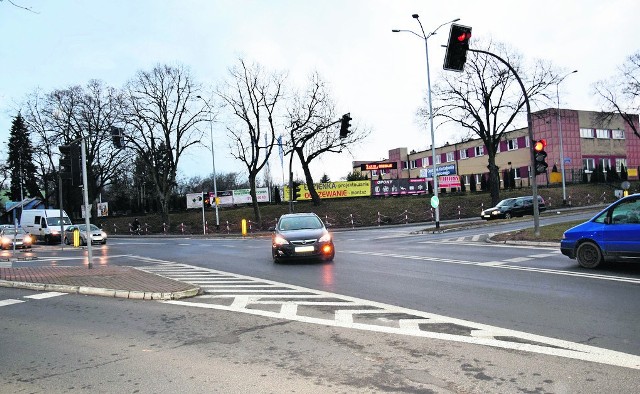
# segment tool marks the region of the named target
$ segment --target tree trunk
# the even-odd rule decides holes
[[[318,206],[322,204],[320,197],[315,189],[313,179],[309,167],[309,163],[305,162],[303,155],[302,149],[296,149],[296,153],[298,154],[303,171],[305,175],[305,181],[309,190],[310,195],[313,202],[314,206]]]
[[[489,155],[489,163],[487,167],[489,170],[489,186],[492,203],[492,206],[496,206],[500,200],[499,168],[495,165],[495,155]]]
[[[260,229],[261,227],[261,215],[259,207],[257,200],[256,189],[256,174],[250,174],[249,177],[250,190],[250,194],[252,199],[252,204],[254,212],[254,219]]]

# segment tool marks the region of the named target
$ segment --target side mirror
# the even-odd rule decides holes
[[[271,228],[270,226],[268,230],[272,232],[275,232],[275,226],[272,226]]]

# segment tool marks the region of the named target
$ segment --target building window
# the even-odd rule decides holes
[[[371,170],[371,176],[372,178],[377,176],[378,174],[377,175],[377,170]]]
[[[609,130],[605,129],[596,129],[596,137],[600,139],[608,139],[610,138],[609,134]]]
[[[468,158],[467,154],[467,150],[466,149],[462,149],[458,152],[460,152],[460,159],[466,159]]]
[[[411,169],[415,169],[416,167],[416,160],[411,160],[409,163],[409,168]]]
[[[380,171],[379,169],[380,175],[384,175],[388,172],[384,169],[380,169]]]
[[[521,169],[522,168],[518,167],[516,168],[515,169],[515,179],[520,179],[521,177]]]
[[[620,167],[624,166],[626,170],[627,166],[627,162],[625,158],[617,158],[615,159],[616,171],[619,173],[621,173],[622,168]]]
[[[404,169],[408,168],[408,161],[402,161],[402,169]]]
[[[525,147],[528,148],[530,147],[530,141],[529,136],[526,136],[525,139]]]
[[[584,159],[583,160],[583,170],[588,173],[590,173],[594,171],[595,169],[595,159],[591,158],[586,158]]]
[[[615,139],[625,139],[624,132],[624,130],[612,130],[612,138]]]
[[[583,138],[594,138],[593,129],[580,128],[580,137]]]
[[[427,168],[429,165],[429,159],[428,157],[424,157],[422,160],[422,166],[423,168]]]
[[[475,157],[482,156],[484,155],[484,146],[478,146],[474,148],[475,152]]]
[[[435,157],[436,161],[436,164],[441,164],[441,155],[439,154],[438,153]]]
[[[610,160],[607,158],[602,158],[598,160],[598,163],[600,167],[603,171],[610,167]]]
[[[455,159],[455,152],[447,152],[446,155],[446,162],[453,162]]]
[[[518,149],[518,143],[517,139],[507,140],[507,150],[509,151]]]

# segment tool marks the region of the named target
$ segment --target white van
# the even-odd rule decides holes
[[[23,210],[21,215],[20,224],[23,229],[40,240],[44,240],[46,244],[61,242],[61,233],[63,234],[65,229],[73,224],[66,213],[62,210],[62,220],[59,209],[30,209],[28,210]]]

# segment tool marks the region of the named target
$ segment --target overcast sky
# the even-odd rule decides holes
[[[106,1],[56,0],[12,0],[17,4],[30,8],[36,13],[14,7],[7,1],[0,0],[0,139],[8,141],[11,122],[26,95],[39,87],[45,91],[85,84],[92,78],[119,88],[139,70],[148,70],[159,63],[188,65],[197,81],[212,85],[222,81],[239,57],[260,63],[268,69],[287,71],[294,86],[303,87],[310,73],[317,71],[330,86],[339,113],[350,112],[355,125],[372,129],[371,137],[355,150],[353,157],[348,154],[329,154],[311,166],[316,182],[325,171],[332,180],[338,180],[350,172],[352,160],[378,160],[386,157],[389,149],[405,147],[419,151],[431,145],[430,132],[416,121],[415,115],[427,87],[424,41],[410,34],[390,32],[394,28],[419,31],[419,24],[410,16],[416,12],[427,32],[452,19],[473,28],[473,35],[507,43],[530,60],[537,58],[550,60],[563,71],[580,70],[563,81],[559,91],[562,108],[599,111],[598,101],[592,96],[591,83],[614,74],[617,66],[640,47],[637,29],[640,4],[637,0],[498,1],[324,0],[110,0]],[[448,29],[446,25],[428,40],[432,85],[441,74]],[[207,150],[193,150],[181,163],[182,177],[210,175],[211,153]],[[228,142],[221,127],[215,130],[216,172],[238,172],[242,165],[228,156]],[[453,129],[441,128],[436,131],[436,146],[459,138]],[[278,160],[274,159],[272,169],[275,181],[280,181],[283,175]],[[0,157],[6,158],[6,142],[0,148]]]

